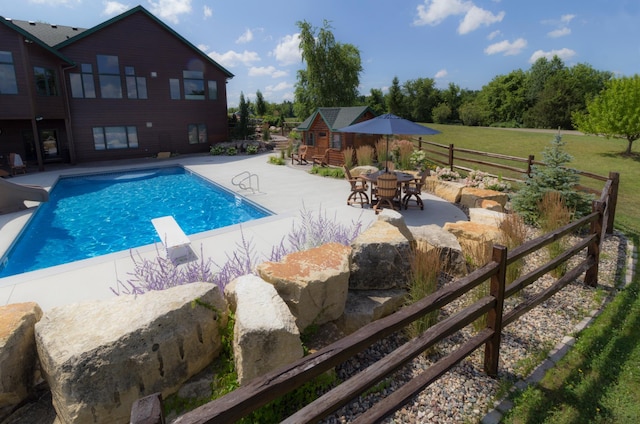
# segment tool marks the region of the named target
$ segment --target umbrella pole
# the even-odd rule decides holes
[[[390,156],[389,151],[389,136],[387,133],[386,138],[386,147],[385,166],[385,173],[388,173],[388,164],[389,160],[388,160]]]

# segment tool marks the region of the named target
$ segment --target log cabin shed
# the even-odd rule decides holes
[[[354,149],[362,145],[369,145],[374,146],[376,141],[381,137],[378,135],[344,133],[337,131],[341,128],[371,119],[375,118],[375,113],[367,106],[357,106],[353,107],[320,107],[295,129],[301,133],[303,142],[308,146],[308,155],[322,155],[329,148],[333,148],[339,150],[343,150],[350,147]]]

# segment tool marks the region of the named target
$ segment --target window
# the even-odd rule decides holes
[[[188,133],[189,143],[192,144],[207,143],[207,133],[205,124],[190,124],[188,127]]]
[[[122,94],[121,80],[119,71],[118,56],[102,55],[97,55],[98,70],[101,95],[102,98],[110,98],[119,99],[123,97]]]
[[[331,147],[335,149],[342,150],[341,135],[339,134],[333,134],[332,143],[331,142]]]
[[[96,94],[92,66],[91,64],[81,64],[81,73],[69,73],[72,96],[74,98],[95,98]]]
[[[170,98],[173,100],[177,100],[181,99],[180,90],[180,80],[178,79],[171,79],[169,80],[170,88]]]
[[[209,100],[217,100],[217,81],[208,81],[208,92]]]
[[[37,94],[43,96],[57,96],[58,94],[55,71],[54,70],[41,67],[34,67],[34,74],[35,78],[36,90]]]
[[[312,132],[308,132],[310,133],[307,133],[307,140],[306,144],[309,146],[315,146],[314,135]]]
[[[93,127],[94,146],[96,150],[126,149],[127,148],[137,148],[138,144],[137,131],[135,126],[124,126],[120,127]]]
[[[5,51],[0,51],[0,94],[17,94],[18,92],[17,82],[13,60],[12,53]]]
[[[127,88],[127,97],[130,99],[147,99],[146,77],[136,77],[134,67],[125,67],[126,82]]]
[[[184,93],[185,99],[192,100],[204,100],[205,96],[204,81],[203,72],[199,71],[183,71],[184,87]]]

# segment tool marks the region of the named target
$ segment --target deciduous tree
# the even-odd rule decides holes
[[[605,89],[596,97],[592,100],[587,102],[587,113],[577,113],[573,114],[574,124],[578,130],[586,133],[600,135],[610,138],[624,139],[628,142],[625,154],[630,155],[633,142],[640,138],[640,76],[637,74],[632,77],[625,77],[613,79],[608,82]]]

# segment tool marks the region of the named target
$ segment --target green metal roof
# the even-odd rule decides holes
[[[366,111],[374,112],[367,106],[356,106],[354,107],[335,107],[319,108],[296,128],[298,130],[304,131],[309,129],[319,113],[331,131],[334,131],[352,124],[358,120]]]

